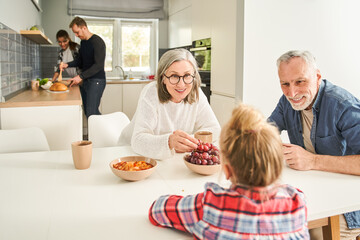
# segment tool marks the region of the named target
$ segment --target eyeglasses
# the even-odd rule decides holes
[[[164,74],[165,77],[168,78],[170,83],[174,85],[179,83],[181,79],[182,78],[185,84],[191,84],[194,80],[194,76],[190,74],[185,74],[184,76],[180,76],[176,75],[167,76]]]

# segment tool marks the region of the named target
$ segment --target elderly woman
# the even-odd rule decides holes
[[[208,102],[206,97],[200,88],[201,81],[196,62],[194,58],[190,52],[184,49],[176,49],[166,52],[160,59],[157,72],[155,77],[157,81],[147,84],[142,91],[139,100],[136,112],[132,120],[126,128],[121,133],[119,145],[130,144],[135,152],[141,155],[158,159],[163,159],[171,157],[176,152],[188,152],[197,148],[198,140],[191,136],[193,134],[198,131],[211,131],[215,140],[218,138],[220,131],[220,126]]]

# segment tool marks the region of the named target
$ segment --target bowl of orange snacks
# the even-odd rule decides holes
[[[156,160],[148,158],[141,156],[129,156],[125,157],[122,157],[114,160],[109,163],[110,167],[113,173],[117,176],[125,180],[130,181],[137,181],[142,180],[148,177],[154,172],[157,165],[157,164]]]

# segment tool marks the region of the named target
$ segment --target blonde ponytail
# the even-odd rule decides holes
[[[249,106],[244,104],[240,104],[233,110],[231,118],[222,131],[220,141],[220,146],[223,157],[232,167],[234,171],[237,183],[244,184],[250,186],[268,186],[278,179],[281,173],[283,165],[283,160],[282,145],[279,133],[276,127],[268,124],[260,112]]]

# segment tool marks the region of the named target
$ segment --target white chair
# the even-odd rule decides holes
[[[122,131],[130,122],[129,118],[122,112],[115,112],[110,114],[98,115],[91,115],[88,120],[88,139],[93,142],[93,147],[104,147],[117,146],[118,141]]]
[[[28,152],[45,151],[49,151],[50,149],[47,139],[42,129],[35,127],[28,128],[13,129],[5,130],[0,130],[0,153]]]

